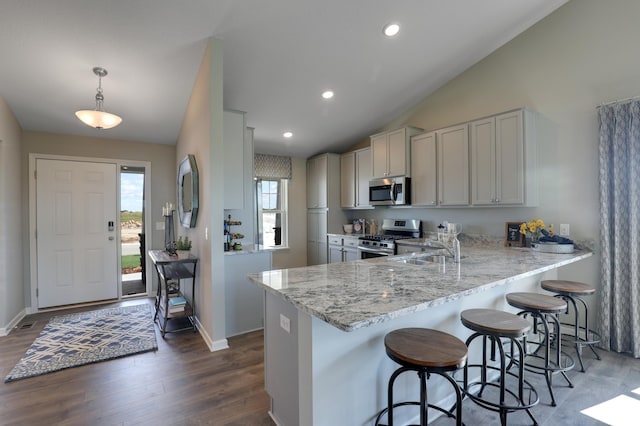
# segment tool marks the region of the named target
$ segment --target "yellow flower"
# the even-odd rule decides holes
[[[544,221],[541,219],[533,219],[528,222],[522,223],[520,226],[520,233],[522,234],[533,233],[537,233],[541,230],[546,228]]]

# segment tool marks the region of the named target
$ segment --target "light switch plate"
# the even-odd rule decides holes
[[[290,333],[290,319],[282,314],[280,314],[280,324],[281,328],[285,330],[288,333]]]
[[[570,225],[568,224],[560,224],[559,234],[562,236],[569,236],[570,234]]]
[[[164,230],[165,228],[164,222],[156,222],[156,230]]]

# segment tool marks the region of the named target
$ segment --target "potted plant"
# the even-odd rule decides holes
[[[179,259],[188,258],[190,250],[191,250],[192,244],[191,240],[187,237],[180,236],[176,242],[176,253]]]

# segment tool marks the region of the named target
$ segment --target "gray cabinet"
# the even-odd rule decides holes
[[[403,128],[377,134],[371,136],[372,168],[373,177],[404,176],[410,176],[410,137],[422,131],[423,130],[408,126]]]
[[[346,262],[359,259],[357,247],[358,245],[358,237],[345,235],[343,236],[327,235],[328,247],[328,263]]]
[[[342,229],[342,224],[346,223],[346,217],[340,206],[340,155],[329,153],[310,158],[307,162],[307,231],[308,235],[307,242],[307,265],[324,264],[328,261],[326,233],[339,233]]]
[[[525,205],[533,206],[537,204],[537,193],[533,176],[536,168],[535,161],[536,140],[534,134],[525,132],[525,123],[533,130],[535,118],[532,112],[524,110],[517,110],[474,121],[470,125],[471,171],[471,201],[473,205],[485,206],[494,205]]]
[[[468,124],[464,124],[436,130],[438,163],[438,206],[464,206],[469,205],[469,155],[468,132]]]
[[[346,153],[341,156],[341,207],[346,208],[366,208],[370,207],[368,189],[369,181],[372,177],[371,168],[371,148],[366,148]]]
[[[429,132],[416,135],[411,137],[411,169],[412,173],[411,190],[411,204],[415,206],[436,206],[438,203],[437,182],[437,161],[436,132]]]
[[[308,210],[307,217],[307,243],[308,247],[307,256],[307,264],[310,265],[323,264],[327,263],[327,242],[326,238],[327,232],[327,211],[318,209],[319,210]]]

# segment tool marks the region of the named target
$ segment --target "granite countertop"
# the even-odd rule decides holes
[[[273,251],[277,249],[273,248],[266,248],[262,245],[252,244],[243,245],[242,250],[231,250],[223,253],[226,256],[243,255],[250,254],[259,253],[267,251]]]
[[[525,248],[491,247],[462,247],[462,263],[456,264],[448,260],[444,267],[436,262],[420,266],[397,262],[392,259],[411,258],[413,254],[329,264],[249,274],[248,278],[272,293],[279,295],[299,309],[324,321],[344,331],[351,331],[413,313],[495,287],[584,259],[593,254],[587,250],[578,250],[570,254],[555,254],[535,252]]]

